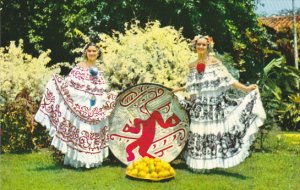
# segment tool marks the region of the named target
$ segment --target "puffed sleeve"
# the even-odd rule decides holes
[[[196,86],[197,82],[197,74],[194,69],[191,69],[191,70],[187,78],[187,82],[185,87],[187,92],[189,95],[193,95],[197,94],[197,90],[198,90]]]
[[[226,82],[228,84],[226,85],[231,85],[236,82],[238,81],[231,75],[226,67],[221,63],[220,64],[222,74],[221,72],[221,74]]]

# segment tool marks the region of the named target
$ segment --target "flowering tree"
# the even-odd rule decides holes
[[[104,34],[100,35],[102,40],[100,43],[104,50],[104,54],[103,58],[104,64],[104,69],[111,84],[111,86],[119,89],[123,89],[139,83],[148,82],[158,83],[172,88],[185,85],[188,68],[188,63],[192,60],[195,55],[190,49],[188,40],[187,40],[182,36],[181,29],[177,30],[170,26],[164,27],[160,27],[160,21],[148,22],[144,28],[140,27],[138,21],[136,21],[131,24],[125,23],[125,33],[116,32],[111,36]]]
[[[50,60],[49,55],[50,51],[43,52],[37,57],[33,57],[30,55],[23,52],[23,42],[21,39],[17,46],[15,42],[11,42],[9,46],[0,48],[0,63],[1,67],[0,74],[1,75],[0,82],[0,118],[1,118],[0,122],[1,130],[0,128],[1,147],[0,152],[15,152],[17,153],[29,151],[41,147],[46,146],[49,142],[44,128],[40,127],[36,127],[39,125],[34,121],[34,115],[37,111],[38,105],[37,101],[41,99],[46,83],[54,73],[58,73],[60,69],[58,68],[59,64],[55,67],[47,68],[46,66]]]
[[[1,103],[6,102],[12,102],[15,98],[17,94],[21,92],[21,90],[26,89],[30,92],[29,95],[33,100],[40,100],[46,83],[54,73],[60,72],[58,66],[49,68],[45,67],[50,60],[49,55],[50,51],[43,52],[36,58],[30,55],[23,52],[23,42],[21,39],[18,46],[14,41],[10,43],[9,47],[0,47],[0,63],[1,67],[0,74],[1,75],[0,82],[0,89]]]

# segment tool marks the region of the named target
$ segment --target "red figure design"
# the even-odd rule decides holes
[[[153,158],[153,156],[149,154],[148,155],[148,150],[154,140],[156,128],[155,127],[157,122],[162,128],[166,128],[173,127],[180,123],[181,121],[178,117],[178,116],[174,114],[170,117],[164,123],[164,121],[159,111],[154,111],[147,120],[142,120],[139,118],[135,118],[134,121],[134,127],[127,124],[123,127],[123,132],[127,132],[135,134],[138,134],[142,129],[142,133],[140,137],[135,141],[130,144],[126,147],[127,157],[127,161],[129,162],[133,160],[134,160],[135,156],[133,152],[132,152],[135,148],[139,146],[139,154],[143,157],[148,156],[149,158]]]

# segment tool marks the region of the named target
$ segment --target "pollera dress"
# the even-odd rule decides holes
[[[87,68],[83,68],[79,66],[75,66],[66,78],[59,75],[54,75],[47,85],[38,111],[35,116],[35,120],[47,128],[52,139],[52,145],[65,154],[64,165],[70,165],[74,167],[87,167],[85,168],[95,167],[101,164],[104,158],[108,156],[108,117],[114,106],[114,102],[116,95],[114,92],[107,92],[108,86],[102,72],[93,73]]]
[[[186,88],[188,93],[197,97],[189,102],[185,102],[184,105],[189,113],[191,122],[187,148],[185,156],[188,167],[195,171],[199,170],[217,168],[226,168],[234,166],[243,161],[249,154],[249,148],[255,138],[255,134],[263,123],[266,116],[260,97],[259,90],[254,90],[247,94],[233,98],[229,96],[231,86],[236,80],[230,74],[225,66],[220,61],[218,63],[207,65],[205,71],[201,73],[197,72],[196,68],[192,69],[188,77]]]

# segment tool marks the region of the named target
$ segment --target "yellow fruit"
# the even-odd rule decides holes
[[[134,167],[136,167],[138,163],[137,162],[133,162],[132,165]]]
[[[149,167],[146,167],[144,171],[147,173],[150,173],[150,171]]]
[[[147,156],[142,159],[145,161],[147,161],[151,159]]]
[[[154,159],[150,159],[148,164],[150,165],[154,165]]]
[[[138,170],[141,171],[145,171],[145,168],[147,168],[146,164],[142,163],[138,165]]]
[[[171,166],[167,163],[162,163],[162,168],[163,166],[164,170],[169,170]]]
[[[145,165],[141,165],[140,169],[138,170],[141,171],[142,171],[146,173],[149,173],[149,168]]]
[[[133,169],[131,172],[132,177],[133,176],[137,176],[138,172],[138,170],[137,169]]]
[[[158,158],[155,158],[154,161],[156,162],[160,162],[162,161]]]
[[[158,174],[156,172],[152,172],[151,174],[151,178],[155,179],[158,178]]]
[[[129,171],[133,170],[133,165],[131,165],[127,167],[127,171]]]
[[[138,164],[137,163],[134,167],[134,169],[135,169],[139,170],[140,165]]]
[[[155,168],[154,164],[149,164],[149,171],[151,174],[154,170],[155,172]]]
[[[155,169],[155,170],[158,174],[161,170],[162,172],[162,167],[158,166],[156,166]]]
[[[133,162],[137,164],[138,164],[142,161],[138,160],[136,161]]]
[[[162,171],[161,170],[158,174],[158,178],[164,178],[164,172]]]
[[[170,172],[166,170],[164,171],[163,172],[163,176],[165,177],[169,177],[170,176]]]
[[[141,165],[141,167],[147,167],[147,164],[143,162],[139,165]]]
[[[140,171],[138,174],[139,177],[144,178],[146,177],[146,173],[144,171]]]
[[[176,174],[174,169],[172,168],[170,168],[169,171],[171,176],[175,176],[175,174]]]
[[[150,179],[151,179],[151,174],[149,173],[147,173],[145,178]]]
[[[151,179],[161,179],[169,177],[175,176],[176,172],[175,171],[168,162],[166,162],[158,158],[153,158],[145,157],[141,159],[134,162],[129,166],[128,166],[126,170],[129,175],[142,178]]]

